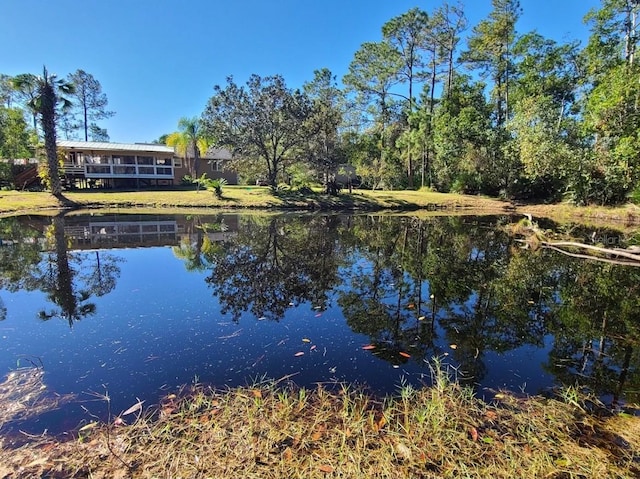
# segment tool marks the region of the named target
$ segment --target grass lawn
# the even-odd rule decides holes
[[[217,199],[210,191],[179,190],[103,191],[80,191],[66,192],[65,196],[75,209],[150,209],[176,210],[214,208],[221,209],[250,208],[254,209],[349,210],[372,211],[376,210],[430,212],[498,213],[511,212],[520,214],[529,213],[539,217],[546,217],[561,221],[573,221],[635,225],[640,223],[640,207],[632,205],[613,208],[597,207],[576,207],[566,203],[550,205],[516,205],[487,197],[440,193],[423,190],[417,191],[382,191],[356,190],[351,194],[343,192],[335,198],[318,192],[305,195],[292,191],[283,191],[274,196],[267,187],[245,186],[226,186],[223,191],[223,199]],[[48,210],[52,215],[60,208],[67,207],[48,193],[34,192],[0,191],[0,216],[27,212],[45,214]]]

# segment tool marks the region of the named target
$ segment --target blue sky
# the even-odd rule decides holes
[[[0,73],[12,75],[25,72],[40,73],[43,65],[61,77],[79,68],[93,74],[101,83],[109,99],[109,107],[117,115],[99,124],[107,128],[112,142],[145,142],[175,130],[180,117],[200,115],[216,84],[224,84],[227,76],[232,75],[238,83],[244,83],[252,72],[263,76],[281,73],[289,86],[295,88],[312,79],[314,70],[327,67],[340,79],[346,72],[353,55],[363,42],[380,40],[382,25],[388,20],[416,6],[429,12],[441,5],[442,0],[225,0],[0,0]],[[600,0],[521,0],[523,14],[517,26],[519,33],[535,30],[558,41],[585,40],[588,32],[581,19],[588,10],[600,5]],[[491,9],[491,0],[463,0],[470,28],[488,15]]]

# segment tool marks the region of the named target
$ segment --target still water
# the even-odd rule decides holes
[[[499,389],[536,394],[561,385],[581,385],[609,402],[639,401],[640,269],[572,258],[550,250],[527,251],[508,232],[507,225],[520,219],[507,217],[448,217],[301,215],[217,215],[210,216],[112,215],[0,218],[0,377],[22,367],[42,367],[48,397],[69,397],[56,410],[0,425],[2,432],[21,430],[33,433],[67,431],[98,417],[118,414],[141,400],[147,407],[186,383],[200,382],[219,387],[243,385],[267,378],[308,386],[340,382],[359,383],[375,394],[394,393],[400,384],[429,385],[432,358],[439,358],[459,381],[473,386],[480,395],[489,398]],[[629,238],[618,232],[547,223],[542,227],[566,231],[579,238],[607,237],[623,247]]]

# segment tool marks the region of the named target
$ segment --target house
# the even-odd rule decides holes
[[[64,181],[68,187],[90,187],[97,186],[109,188],[121,188],[170,185],[179,184],[181,176],[176,176],[175,153],[173,148],[157,144],[135,143],[131,144],[121,143],[73,141],[59,140],[57,144],[58,148],[64,155]]]
[[[232,154],[228,149],[215,147],[211,147],[200,157],[198,169],[198,177],[205,173],[208,178],[215,179],[224,178],[228,184],[233,185],[238,184],[238,176],[235,171],[231,171],[228,167],[232,159]],[[188,148],[186,154],[186,158],[175,158],[175,172],[178,182],[186,175],[195,176],[194,159],[193,148]]]

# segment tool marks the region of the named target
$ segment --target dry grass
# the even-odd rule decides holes
[[[0,446],[0,477],[129,477],[328,478],[332,477],[349,478],[515,478],[534,477],[557,478],[613,478],[636,477],[640,474],[640,418],[621,415],[602,420],[586,412],[579,402],[536,398],[520,399],[507,394],[498,394],[496,402],[487,404],[439,374],[435,386],[419,390],[405,386],[396,397],[379,400],[351,387],[299,389],[271,382],[222,392],[195,385],[168,396],[153,410],[135,411],[104,426],[91,423],[81,428],[77,438],[64,442],[42,436],[14,449],[7,444]],[[130,425],[119,424],[129,419]]]

